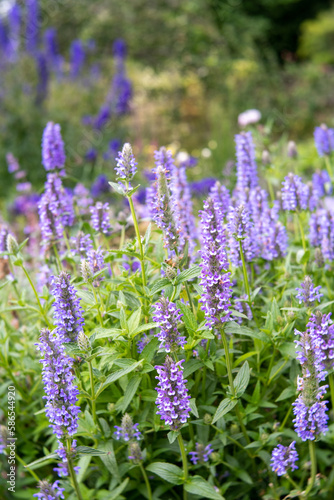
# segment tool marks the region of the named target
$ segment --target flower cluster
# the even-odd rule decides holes
[[[254,188],[258,185],[257,167],[255,159],[255,151],[251,132],[243,132],[235,136],[237,164],[237,189],[242,199],[245,195],[246,188]]]
[[[81,231],[78,231],[77,235],[71,238],[72,249],[75,254],[85,258],[89,252],[89,251],[93,249],[93,243],[90,235],[89,234],[85,234]]]
[[[329,128],[324,124],[323,124],[315,128],[314,133],[314,137],[315,143],[319,156],[323,156],[328,155],[334,150],[334,129]]]
[[[174,303],[170,302],[168,298],[162,297],[154,306],[154,313],[153,320],[159,324],[161,330],[156,335],[160,342],[160,348],[162,348],[168,353],[176,351],[179,347],[183,348],[186,343],[186,338],[180,335],[178,328],[178,323],[182,315]]]
[[[201,265],[201,285],[203,288],[203,293],[200,301],[203,305],[203,309],[206,316],[206,325],[210,328],[215,326],[218,327],[230,319],[231,313],[229,309],[230,305],[231,291],[230,273],[228,271],[228,263],[226,249],[226,237],[223,225],[223,219],[219,205],[215,205],[210,198],[204,204],[204,210],[200,212],[202,232],[202,246],[200,267]]]
[[[209,461],[210,456],[213,451],[211,443],[206,446],[200,443],[196,443],[195,447],[197,451],[193,451],[189,452],[189,454],[194,465],[197,465],[197,462],[201,464]]]
[[[314,287],[313,283],[310,277],[306,276],[301,284],[301,288],[296,288],[297,292],[298,292],[296,296],[299,300],[299,304],[304,303],[306,307],[310,307],[317,299],[320,304],[320,300],[323,295],[324,294],[320,293],[321,286]]]
[[[309,241],[312,246],[320,248],[324,259],[330,261],[334,261],[334,212],[329,210],[322,209],[318,209],[315,213],[311,215],[309,222],[310,228],[310,232]]]
[[[61,213],[57,201],[48,193],[44,193],[38,205],[38,209],[40,222],[40,227],[42,239],[42,246],[45,253],[52,245],[56,244],[61,240],[63,233],[63,227],[61,219]]]
[[[295,440],[288,446],[284,446],[280,444],[273,450],[270,464],[273,471],[279,476],[283,475],[287,473],[289,469],[294,470],[299,468],[296,464],[298,460],[298,454],[295,448]]]
[[[96,232],[99,232],[105,234],[109,234],[111,229],[110,218],[108,213],[109,209],[109,203],[104,203],[98,202],[90,208],[91,214],[91,220],[92,226]]]
[[[133,154],[131,146],[129,143],[125,143],[121,152],[118,153],[118,157],[116,159],[116,165],[115,169],[117,173],[117,179],[121,180],[120,185],[124,186],[124,181],[130,188],[130,182],[137,170],[137,163]]]
[[[62,341],[62,342],[75,341],[80,331],[82,331],[84,323],[83,310],[80,304],[80,300],[77,296],[75,288],[70,284],[70,275],[63,271],[60,274],[52,279],[52,293],[55,297],[55,301],[53,305],[54,309],[54,322],[57,327],[57,335]]]
[[[59,480],[55,481],[52,485],[49,481],[45,480],[43,480],[39,482],[39,487],[40,491],[39,492],[34,494],[33,497],[35,497],[41,500],[50,500],[65,499],[65,496],[63,494],[65,490],[65,488],[61,488],[59,485]]]
[[[88,257],[88,261],[92,274],[93,275],[94,275],[103,269],[105,265],[104,260],[103,252],[100,246],[96,251],[92,249],[88,252],[87,257]],[[93,286],[97,288],[100,284],[100,282],[104,279],[102,275],[100,274],[99,276],[95,277],[93,281]]]
[[[282,184],[282,206],[284,210],[292,211],[301,210],[305,210],[308,208],[309,196],[309,186],[303,183],[302,179],[298,176],[290,173],[285,178]]]
[[[131,443],[130,441],[128,452],[129,453],[128,458],[129,460],[133,460],[134,462],[138,464],[139,463],[143,460],[143,457],[142,452],[139,445],[136,441],[132,441]]]
[[[187,380],[184,380],[183,375],[183,369],[182,364],[184,360],[174,362],[172,358],[167,356],[164,365],[155,367],[158,373],[157,380],[158,378],[158,385],[156,388],[158,394],[156,402],[158,408],[157,412],[165,422],[172,430],[179,430],[183,424],[187,421],[190,412],[190,408],[189,404],[190,396],[186,387]]]
[[[139,424],[138,423],[134,424],[132,418],[126,412],[122,418],[122,422],[121,426],[115,426],[116,430],[114,434],[116,441],[121,439],[127,442],[130,441],[135,440],[139,441],[142,437],[142,435],[138,428]]]
[[[46,171],[59,171],[59,175],[64,175],[64,167],[66,158],[65,154],[64,145],[61,134],[61,129],[59,124],[55,124],[49,121],[45,128],[43,133],[42,146],[42,163]]]
[[[228,221],[227,227],[227,231],[229,235],[229,244],[231,263],[238,268],[241,264],[240,245],[247,262],[252,260],[259,254],[258,241],[254,236],[254,225],[250,218],[250,214],[245,205],[242,204],[237,207],[231,207],[227,217]]]
[[[218,181],[214,185],[209,192],[209,196],[212,200],[217,210],[218,208],[220,213],[224,218],[227,214],[231,203],[231,201],[229,190]]]

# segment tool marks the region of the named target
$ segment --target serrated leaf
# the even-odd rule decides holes
[[[189,405],[192,413],[198,418],[199,418],[199,416],[196,404],[196,400],[197,399],[193,398],[189,400]]]
[[[131,378],[127,386],[125,391],[124,396],[121,407],[120,408],[123,414],[125,412],[128,406],[131,402],[138,388],[141,381],[141,376],[139,375],[135,375],[135,376]]]
[[[292,387],[288,387],[284,389],[279,396],[275,401],[276,402],[281,401],[287,399],[296,394],[296,389]]]
[[[102,450],[96,449],[86,446],[78,446],[76,449],[77,452],[84,455],[88,455],[97,456],[106,454],[106,452]]]
[[[141,365],[142,365],[142,360],[139,361],[134,363],[130,365],[125,367],[125,368],[118,370],[107,377],[106,381],[104,383],[99,389],[97,395],[101,393],[106,387],[120,378],[125,375],[131,372]]]
[[[240,397],[245,391],[248,385],[250,377],[249,363],[246,360],[245,362],[242,366],[233,382],[237,397]]]
[[[174,444],[173,443],[177,438],[179,434],[179,431],[170,431],[167,435],[168,439],[170,444]]]
[[[182,282],[191,280],[199,276],[201,272],[201,270],[200,266],[196,265],[195,265],[187,269],[183,270],[176,278],[174,282],[175,285],[181,284]]]
[[[232,400],[227,398],[225,398],[219,405],[213,418],[212,424],[213,423],[214,423],[227,413],[234,408],[238,401],[237,399]]]
[[[190,307],[180,301],[177,301],[177,305],[178,307],[181,311],[183,315],[182,319],[187,329],[189,334],[196,332],[198,325],[196,319],[196,318]]]
[[[166,278],[162,278],[154,282],[153,285],[150,290],[150,294],[151,296],[165,288],[167,286],[171,284],[170,280]]]
[[[158,345],[158,338],[154,337],[145,347],[140,355],[141,360],[142,359],[144,359],[148,362],[151,362],[157,349]]]
[[[128,330],[130,334],[139,326],[141,315],[141,307],[133,311],[133,312],[127,321],[128,326]]]
[[[189,478],[189,480],[184,486],[185,490],[190,493],[194,494],[200,497],[205,499],[220,500],[224,500],[224,497],[220,495],[220,493],[215,490],[213,486],[200,476],[196,475]]]
[[[161,462],[154,462],[149,465],[146,469],[147,471],[152,472],[168,482],[175,485],[179,485],[183,484],[183,473],[182,469],[172,464]]]

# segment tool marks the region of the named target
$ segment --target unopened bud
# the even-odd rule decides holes
[[[17,254],[19,250],[19,246],[14,236],[9,233],[7,236],[6,245],[7,243],[7,251],[11,254],[15,255]]]
[[[315,253],[315,262],[318,268],[322,268],[324,265],[324,259],[323,254],[320,248],[316,248]]]
[[[171,281],[172,281],[176,278],[177,274],[177,269],[173,267],[168,265],[165,270],[166,277]]]
[[[108,408],[109,413],[113,413],[115,410],[115,404],[113,403],[109,403],[107,406],[107,410]]]
[[[262,163],[265,165],[270,165],[271,163],[271,158],[270,154],[268,150],[264,150],[262,153]]]
[[[84,281],[85,282],[87,283],[92,280],[93,276],[93,272],[89,263],[87,260],[82,260],[81,263],[81,274]]]
[[[230,428],[230,431],[232,435],[235,434],[239,433],[240,430],[238,425],[235,423],[233,423]]]
[[[289,141],[288,144],[287,151],[288,157],[292,158],[296,158],[298,157],[298,153],[296,145],[297,144],[293,141]]]
[[[81,350],[87,352],[89,351],[91,347],[89,339],[82,330],[78,335],[77,339],[77,343],[80,349]]]
[[[212,421],[212,416],[210,414],[206,413],[203,418],[203,422],[207,425],[210,425]]]

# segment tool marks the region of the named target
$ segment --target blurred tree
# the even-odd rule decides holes
[[[319,64],[334,64],[334,54],[333,50],[334,40],[334,8],[330,10],[319,14],[316,19],[304,22],[302,25],[301,30],[300,45],[298,50],[298,54],[300,57],[309,59],[313,62]]]

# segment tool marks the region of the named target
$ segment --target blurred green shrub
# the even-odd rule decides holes
[[[334,45],[334,7],[331,10],[320,13],[315,20],[306,21],[302,24],[301,29],[300,46],[299,44],[298,54],[300,57],[309,59],[316,64],[334,64],[334,53],[333,49]]]

